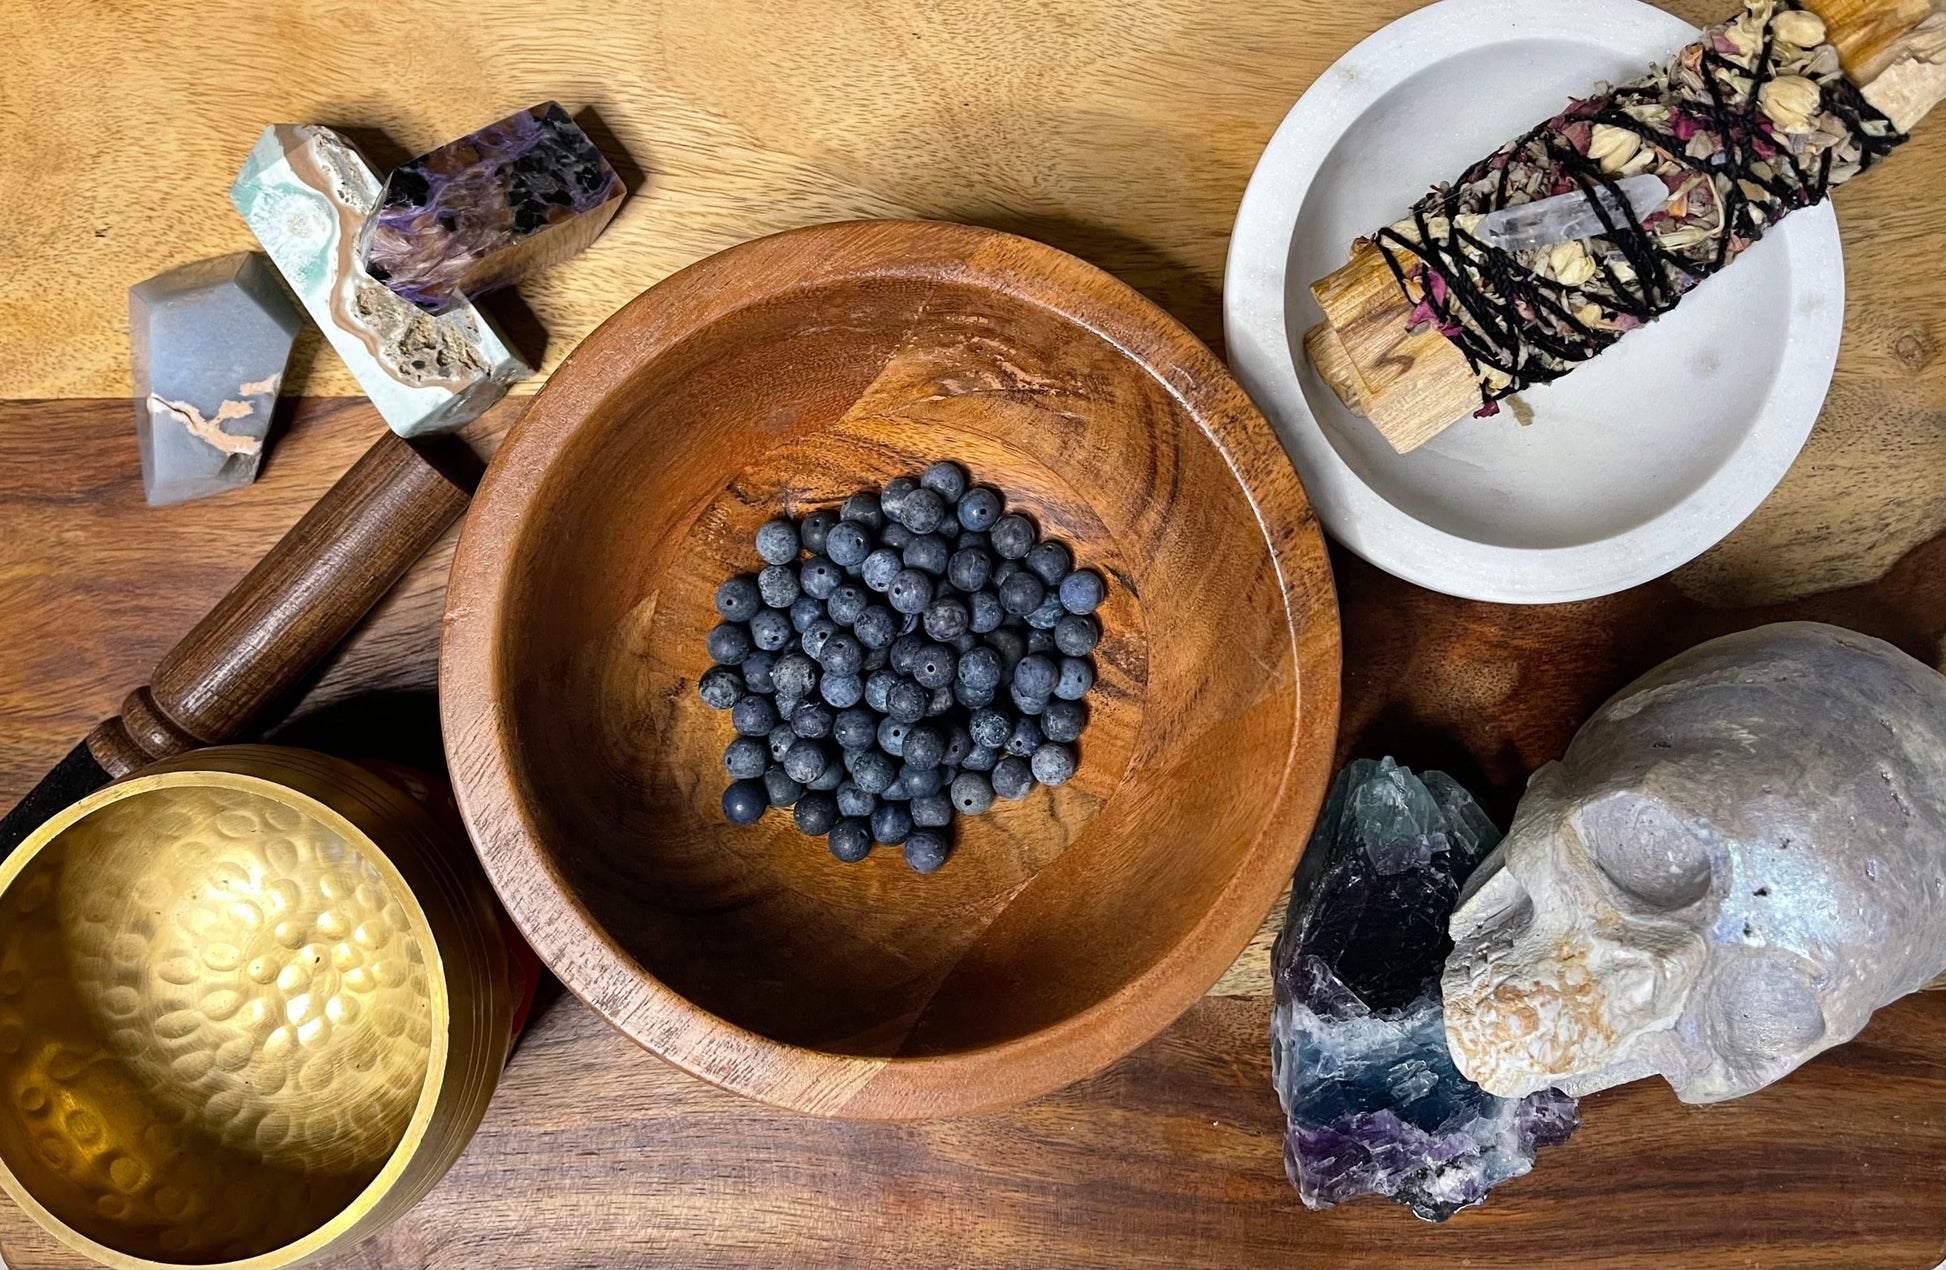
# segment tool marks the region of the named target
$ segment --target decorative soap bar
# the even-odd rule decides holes
[[[196,499],[252,483],[257,474],[281,381],[301,319],[266,262],[257,253],[240,253],[184,265],[129,288],[131,351],[137,431],[146,501],[158,506]]]
[[[580,251],[604,229],[626,192],[622,181],[594,144],[559,105],[550,101],[517,113],[423,155],[395,170],[387,180],[376,215],[367,223],[361,251],[368,272],[413,304],[436,314],[497,287],[515,282]]]
[[[1499,840],[1499,833],[1468,793],[1444,773],[1428,772],[1422,778],[1388,760],[1356,760],[1339,775],[1294,879],[1291,904],[1273,954],[1272,1070],[1287,1119],[1285,1169],[1306,1205],[1318,1210],[1366,1193],[1388,1196],[1430,1221],[1480,1202],[1500,1182],[1530,1171],[1537,1148],[1565,1141],[1579,1124],[1575,1099],[1547,1088],[1518,1099],[1494,1097],[1460,1075],[1447,1048],[1439,978],[1448,950],[1447,923],[1466,877]]]
[[[354,258],[359,236],[379,197],[380,184],[362,157],[346,140],[324,127],[275,124],[265,130],[230,191],[231,200],[393,431],[406,437],[453,430],[474,419],[505,394],[508,384],[530,371],[470,303],[436,317],[419,310],[370,277]]]

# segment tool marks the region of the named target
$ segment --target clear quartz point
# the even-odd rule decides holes
[[[1618,207],[1613,193],[1603,185],[1586,192],[1578,190],[1548,198],[1502,208],[1485,215],[1471,231],[1481,242],[1508,252],[1518,252],[1602,234],[1607,229],[1594,203],[1597,198],[1609,214],[1611,224],[1622,219],[1637,224],[1669,202],[1669,190],[1661,178],[1649,172],[1624,178],[1616,184],[1629,205],[1625,213]]]

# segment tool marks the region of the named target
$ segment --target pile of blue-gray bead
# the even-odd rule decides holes
[[[1040,538],[1034,524],[952,462],[847,498],[841,509],[767,522],[755,536],[762,572],[730,578],[715,593],[721,621],[707,636],[712,665],[697,686],[706,704],[729,712],[737,734],[722,758],[732,782],[722,797],[723,812],[732,823],[753,824],[771,807],[789,807],[801,833],[827,837],[830,852],[842,862],[863,861],[875,842],[903,848],[907,863],[922,874],[939,870],[953,849],[949,831],[957,813],[982,814],[999,798],[1023,799],[1037,783],[1056,787],[1071,779],[1095,673],[1089,656],[1101,638],[1096,612],[1106,593],[1099,573],[1077,569],[1065,544]]]

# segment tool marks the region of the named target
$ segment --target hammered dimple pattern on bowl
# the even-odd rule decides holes
[[[431,1061],[431,1007],[424,953],[402,906],[372,863],[325,825],[261,795],[216,787],[179,787],[112,803],[74,826],[25,871],[0,904],[0,1093],[11,1104],[0,1125],[9,1156],[31,1158],[59,1183],[51,1205],[68,1224],[95,1235],[140,1231],[152,1257],[189,1260],[240,1259],[300,1238],[351,1201],[378,1172],[406,1132]]]

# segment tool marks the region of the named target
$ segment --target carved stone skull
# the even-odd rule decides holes
[[[1667,661],[1608,701],[1577,733],[1563,758],[1535,772],[1506,839],[1473,875],[1450,924],[1455,945],[1443,977],[1447,1037],[1460,1070],[1491,1093],[1514,1098],[1551,1085],[1576,1096],[1658,1073],[1689,1103],[1738,1097],[1776,1080],[1822,1050],[1853,1038],[1875,1009],[1920,987],[1946,967],[1946,677],[1881,641],[1818,623],[1786,623],[1717,639]]]

